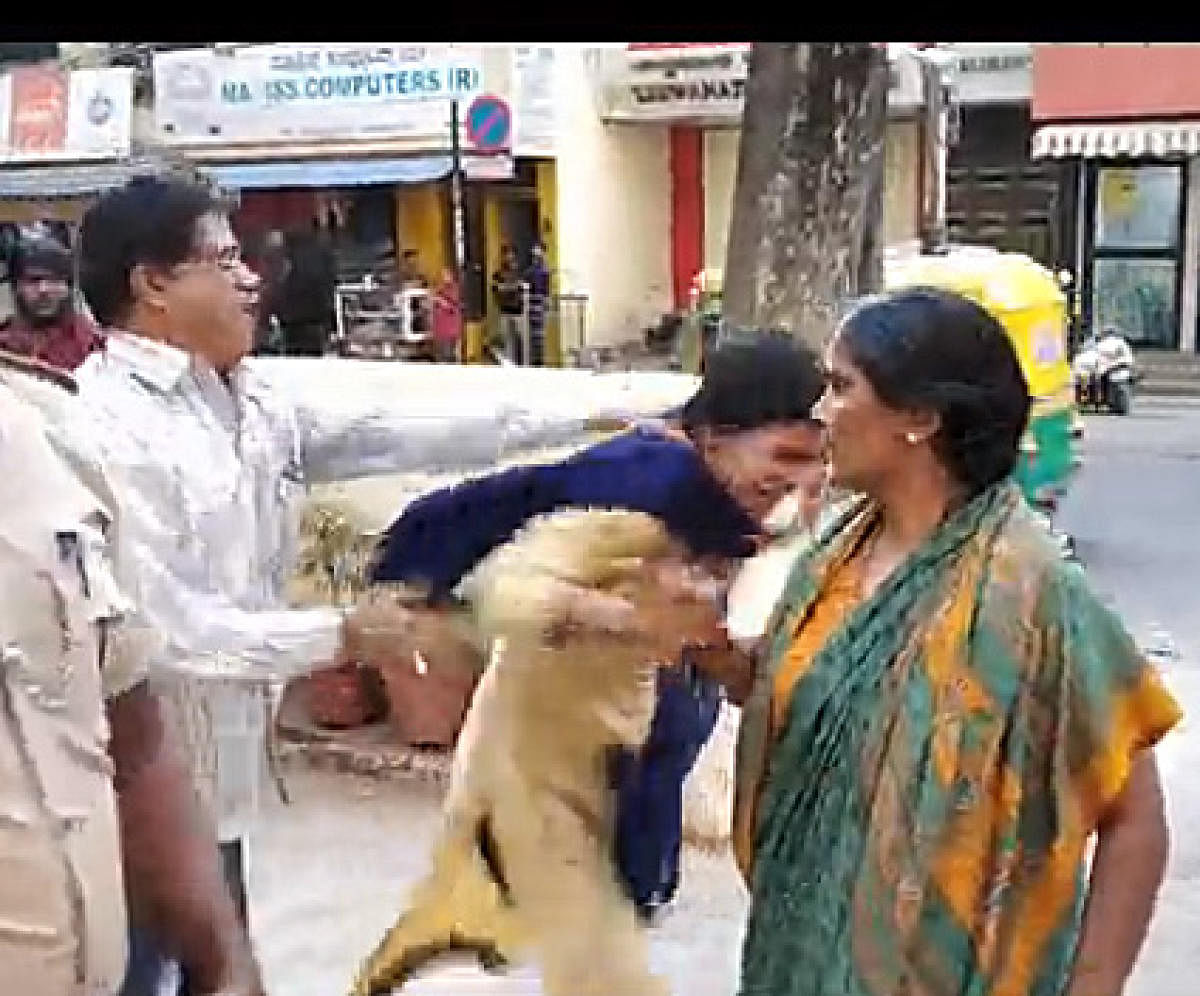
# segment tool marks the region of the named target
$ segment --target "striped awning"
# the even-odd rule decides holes
[[[1032,158],[1057,158],[1072,157],[1095,158],[1134,158],[1146,156],[1164,157],[1200,155],[1200,121],[1177,121],[1173,122],[1142,122],[1045,125],[1037,129],[1032,140]]]

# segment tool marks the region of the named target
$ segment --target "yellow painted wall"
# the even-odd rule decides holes
[[[886,134],[884,200],[884,245],[892,245],[918,238],[920,230],[920,126],[916,119],[889,120]]]
[[[546,247],[547,264],[551,272],[551,294],[560,293],[559,278],[558,220],[557,216],[558,198],[556,165],[552,159],[536,163],[536,185],[538,204],[540,235]],[[548,318],[545,333],[545,363],[550,366],[558,366],[562,364],[561,330],[556,312],[552,311]]]
[[[723,272],[726,264],[726,249],[728,241],[739,153],[740,129],[707,129],[703,135],[704,233],[704,266],[706,270]]]
[[[504,232],[502,220],[501,197],[496,187],[489,187],[484,195],[484,224],[485,290],[487,333],[491,336],[497,328],[498,314],[495,301],[491,291],[491,276],[499,269],[501,257],[501,249],[504,242]]]
[[[396,187],[397,237],[397,262],[401,252],[412,249],[417,251],[422,274],[435,286],[443,266],[451,265],[449,204],[444,185],[437,183],[422,183]]]

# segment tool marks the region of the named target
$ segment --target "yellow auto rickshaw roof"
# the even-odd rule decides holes
[[[923,285],[954,291],[974,300],[991,313],[999,314],[1064,303],[1065,297],[1053,273],[1024,254],[1006,253],[987,248],[959,246],[942,255],[898,255],[884,260],[885,286],[890,289]]]

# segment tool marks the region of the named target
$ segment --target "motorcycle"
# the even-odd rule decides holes
[[[1085,340],[1072,365],[1075,387],[1076,403],[1082,409],[1091,409],[1095,411],[1110,411],[1118,415],[1128,415],[1132,407],[1134,387],[1138,379],[1136,363],[1132,348],[1124,338],[1111,329],[1098,336],[1092,335]]]

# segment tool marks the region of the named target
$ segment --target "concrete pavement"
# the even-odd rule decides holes
[[[1192,966],[1200,932],[1200,798],[1200,735],[1193,717],[1200,714],[1200,628],[1191,591],[1200,581],[1200,532],[1195,507],[1200,492],[1200,406],[1144,401],[1129,419],[1090,417],[1084,446],[1086,466],[1062,512],[1061,524],[1073,533],[1096,585],[1117,606],[1140,641],[1179,651],[1167,667],[1168,679],[1190,715],[1183,729],[1170,736],[1160,751],[1174,837],[1169,876],[1145,952],[1127,996],[1191,996],[1200,990]],[[438,790],[418,785],[370,781],[343,774],[297,770],[290,778],[296,802],[290,807],[273,805],[252,847],[251,917],[270,992],[284,996],[333,996],[344,991],[355,966],[394,917],[408,885],[422,872],[437,823]],[[653,957],[678,996],[728,996],[735,991],[738,953],[745,911],[745,895],[729,858],[688,853],[680,899],[666,922],[653,933]],[[501,980],[482,976],[469,966],[454,966],[408,990],[417,996],[530,996],[540,991],[533,971],[515,971]]]

